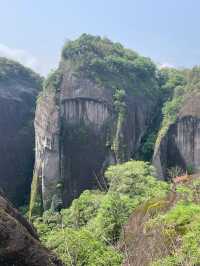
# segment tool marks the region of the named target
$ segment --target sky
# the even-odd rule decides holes
[[[16,60],[33,69],[43,75],[47,75],[50,70],[56,68],[58,64],[61,50],[66,40],[75,39],[83,33],[104,36],[114,41],[122,43],[125,47],[130,48],[145,56],[151,57],[154,62],[162,66],[189,67],[200,64],[200,15],[199,17],[200,4],[200,0],[0,0],[0,56],[5,56]]]

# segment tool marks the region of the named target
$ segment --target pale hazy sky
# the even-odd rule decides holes
[[[0,56],[6,56],[18,60],[28,66],[43,74],[47,74],[50,69],[55,68],[58,62],[61,49],[66,39],[73,39],[84,33],[105,36],[114,41],[120,42],[127,47],[135,50],[143,55],[151,57],[157,63],[181,67],[190,67],[194,65],[200,64],[200,0],[87,0],[0,0]]]

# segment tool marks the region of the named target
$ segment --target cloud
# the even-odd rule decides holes
[[[174,65],[167,62],[159,64],[158,65],[158,66],[160,69],[165,68],[175,68],[175,66]]]
[[[25,66],[30,68],[42,74],[44,74],[45,71],[44,70],[37,58],[31,54],[27,51],[22,49],[11,48],[5,45],[0,43],[0,56],[3,57],[9,58],[19,62]]]

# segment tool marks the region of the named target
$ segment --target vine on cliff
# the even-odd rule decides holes
[[[200,75],[200,67],[195,67],[191,70],[186,70],[188,69],[183,70],[167,69],[163,70],[161,73],[164,77],[164,81],[160,89],[171,92],[171,97],[165,103],[162,110],[163,115],[163,119],[160,131],[159,131],[155,146],[155,152],[158,148],[162,139],[166,134],[170,126],[176,122],[179,112],[184,104],[185,99],[192,93],[196,91],[199,91],[200,87],[199,79]]]
[[[184,71],[180,71],[175,69],[166,68],[160,71],[160,86],[164,96],[167,97],[163,106],[162,111],[163,117],[161,127],[158,133],[155,145],[155,152],[159,146],[162,139],[166,134],[171,124],[175,123],[180,109],[184,101],[186,81],[186,79]]]
[[[163,119],[161,128],[158,134],[158,135],[155,146],[155,151],[158,147],[162,139],[166,134],[170,126],[171,125],[176,122],[176,121],[178,114],[179,111],[184,101],[184,97],[182,96],[178,96],[180,97],[176,97],[170,101],[167,101],[164,105],[163,110],[162,108],[163,115]]]
[[[40,177],[36,176],[38,175],[33,175],[33,177],[31,187],[31,193],[29,209],[29,219],[30,221],[33,217],[34,216],[38,216],[42,215],[43,210],[42,207],[42,199],[40,191]]]
[[[126,92],[122,89],[118,89],[115,91],[114,98],[114,104],[115,110],[117,114],[116,131],[113,142],[112,148],[115,153],[116,158],[117,162],[124,162],[126,159],[126,152],[127,148],[125,143],[124,142],[124,137],[123,130],[126,116],[127,108],[125,101]]]

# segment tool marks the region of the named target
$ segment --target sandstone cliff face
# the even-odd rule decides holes
[[[11,204],[4,198],[0,192],[0,256],[0,265],[3,266],[40,266],[62,266],[63,264],[49,251],[41,245],[38,239],[37,234],[35,230],[17,210],[13,208]]]
[[[168,178],[167,169],[175,166],[179,166],[181,168],[186,171],[188,167],[191,167],[198,171],[200,170],[200,108],[199,104],[200,100],[200,93],[196,92],[186,97],[186,98],[178,114],[176,122],[171,125],[164,136],[162,137],[159,145],[155,151],[153,160],[154,164],[157,169],[159,177],[163,179]]]
[[[0,111],[1,115],[0,120],[0,185],[4,190],[9,198],[13,202],[18,205],[23,204],[30,190],[30,186],[32,174],[34,155],[33,151],[34,147],[34,133],[33,126],[34,112],[37,94],[38,94],[41,84],[41,79],[35,74],[21,65],[6,59],[0,57]]]
[[[62,58],[59,68],[52,79],[57,80],[56,87],[49,83],[43,92],[37,106],[35,122],[36,146],[34,178],[33,177],[31,209],[34,211],[35,201],[42,200],[43,209],[47,209],[51,207],[55,209],[62,205],[67,206],[76,197],[78,197],[83,190],[97,187],[101,188],[106,186],[102,176],[104,169],[110,164],[128,160],[137,150],[140,144],[140,141],[146,130],[151,120],[153,110],[156,104],[156,97],[147,97],[144,92],[134,93],[127,88],[124,80],[120,78],[119,87],[111,86],[88,77],[84,72],[88,71],[86,66],[82,67],[82,70],[78,72],[74,66],[80,62],[76,60],[74,61],[70,58]],[[120,99],[117,107],[115,94],[117,89],[121,88],[124,82],[123,90],[124,94]],[[87,54],[89,48],[88,44],[80,42],[80,47],[86,50],[83,55]],[[156,84],[152,80],[149,83],[152,88]],[[98,38],[97,43],[103,41]],[[105,45],[112,46],[110,42]],[[148,92],[151,88],[146,88]],[[38,193],[42,193],[39,198]],[[118,74],[116,70],[116,78]],[[41,204],[37,202],[37,206]],[[135,74],[133,71],[133,78]]]

